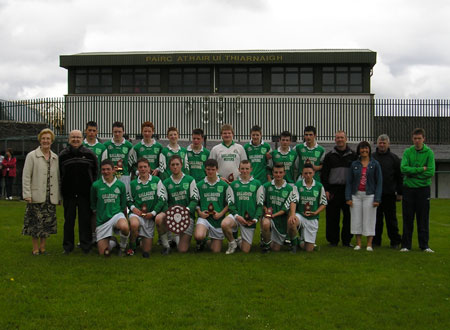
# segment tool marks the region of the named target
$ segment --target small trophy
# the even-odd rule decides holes
[[[311,212],[311,206],[309,202],[306,202],[306,203],[304,207],[304,214],[307,216],[309,216]]]
[[[210,216],[214,215],[215,213],[214,207],[212,203],[211,202],[208,206],[208,208],[207,212],[209,215]]]
[[[119,159],[117,163],[117,171],[123,171],[123,160],[121,159]]]
[[[307,164],[312,164],[311,160],[308,158],[306,159],[304,164],[306,165]]]
[[[141,211],[142,215],[140,216],[145,217],[146,217],[148,209],[147,211],[147,207],[145,203],[144,205],[143,203]]]
[[[266,218],[272,218],[273,216],[273,209],[274,208],[271,207],[267,208],[265,215]]]
[[[250,216],[248,212],[249,211],[245,211],[244,218],[246,221],[252,221]]]
[[[232,172],[227,178],[228,182],[230,183],[234,181],[234,175]]]

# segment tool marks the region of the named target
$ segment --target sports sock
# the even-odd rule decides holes
[[[123,235],[121,232],[120,234],[120,242],[119,244],[121,249],[125,249],[127,245],[129,234],[127,235]]]
[[[165,233],[161,235],[160,234],[161,243],[165,248],[169,248],[168,235],[167,231],[166,233]]]

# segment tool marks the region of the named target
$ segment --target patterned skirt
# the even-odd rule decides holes
[[[57,232],[56,205],[52,204],[49,201],[44,203],[28,203],[26,209],[24,219],[24,226],[22,232],[23,235],[27,235],[31,236],[35,238],[47,238],[51,234],[56,234]]]

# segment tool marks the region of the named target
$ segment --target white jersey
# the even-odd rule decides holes
[[[241,160],[248,160],[244,149],[242,145],[237,144],[233,141],[229,147],[225,146],[223,143],[219,144],[212,148],[209,158],[217,160],[219,168],[218,167],[218,172],[221,177],[228,179],[231,173],[236,180],[240,172],[238,171]]]

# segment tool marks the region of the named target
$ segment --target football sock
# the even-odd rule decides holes
[[[165,248],[169,248],[168,235],[167,231],[166,233],[165,233],[161,235],[160,234],[161,243]]]
[[[123,235],[121,232],[120,234],[120,242],[119,244],[121,249],[125,249],[127,245],[129,234],[127,235]]]

